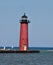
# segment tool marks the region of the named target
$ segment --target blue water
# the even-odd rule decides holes
[[[53,65],[53,52],[41,52],[39,53],[0,53],[0,65]],[[30,47],[29,50],[36,50],[34,49],[43,50],[53,50],[53,48],[50,48],[46,47],[48,48],[44,47]],[[20,48],[17,47],[12,48],[10,47],[6,47],[6,49],[12,49],[16,50]],[[3,47],[0,47],[1,50]]]
[[[44,53],[42,52],[40,53],[0,53],[0,65],[53,65],[53,53],[51,52]]]
[[[32,50],[53,50],[53,47],[30,47],[27,49]],[[10,49],[13,50],[11,49],[18,50],[19,50],[19,47],[12,47],[14,48],[10,47],[6,47],[6,49]],[[5,47],[0,47],[0,49],[3,49]]]

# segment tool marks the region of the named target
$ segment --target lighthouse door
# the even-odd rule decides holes
[[[27,49],[27,46],[25,44],[24,46],[24,51],[28,50]]]

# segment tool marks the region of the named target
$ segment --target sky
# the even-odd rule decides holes
[[[29,31],[28,29],[29,33],[29,47],[53,47],[53,0],[0,0],[0,46],[12,46],[12,45],[17,47],[18,45],[19,47],[19,43],[20,29],[20,23],[19,23],[21,19],[21,17],[25,12],[28,17],[28,21],[29,19],[31,23],[29,23]]]

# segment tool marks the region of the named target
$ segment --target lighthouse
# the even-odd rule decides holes
[[[19,50],[22,51],[28,51],[28,25],[29,21],[28,18],[25,13],[24,14],[21,18],[20,23],[20,35],[19,46]]]

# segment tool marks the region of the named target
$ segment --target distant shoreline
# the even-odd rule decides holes
[[[37,50],[41,51],[42,52],[53,52],[53,47],[30,47],[27,49],[32,51],[33,49],[34,51]],[[0,50],[19,50],[19,47],[7,47],[3,46],[5,47],[0,47]]]

